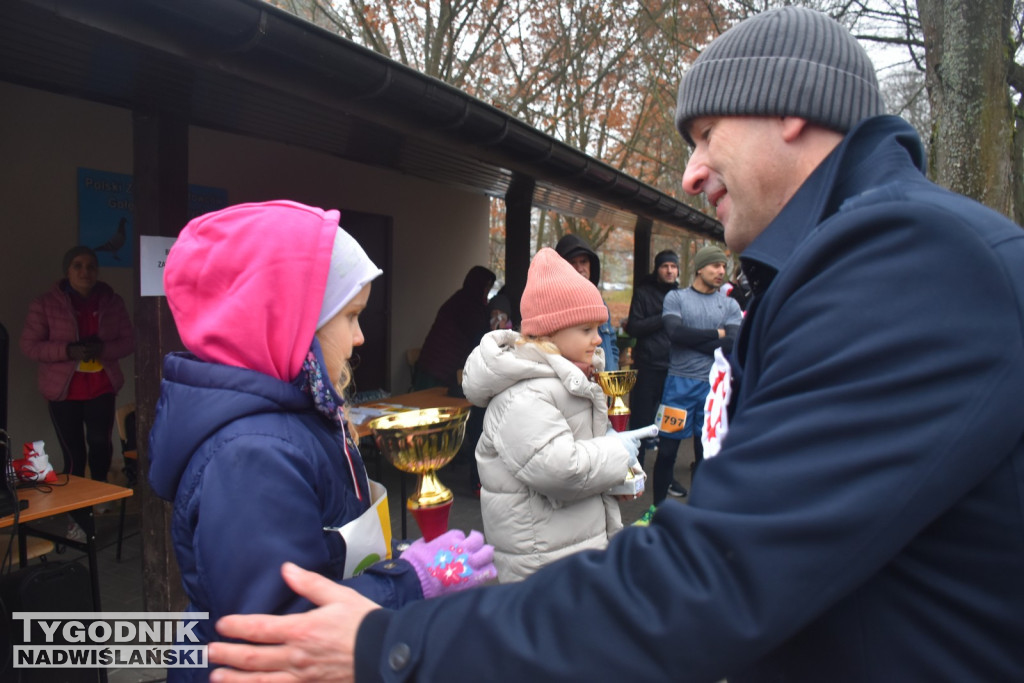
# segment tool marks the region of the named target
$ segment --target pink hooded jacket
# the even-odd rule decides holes
[[[164,274],[164,285],[170,307],[184,345],[201,360],[258,371],[287,382],[297,377],[316,330],[330,267],[330,258],[341,214],[284,200],[236,205],[197,217],[185,227],[169,253]]]

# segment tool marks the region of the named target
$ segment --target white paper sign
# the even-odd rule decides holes
[[[140,262],[139,266],[140,278],[140,290],[141,296],[164,296],[163,276],[167,255],[177,238],[161,236],[148,236],[142,235],[140,239]]]

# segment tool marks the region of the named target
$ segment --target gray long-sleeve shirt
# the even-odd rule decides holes
[[[672,343],[670,352],[669,375],[706,380],[713,361],[713,349],[718,343],[718,329],[738,328],[743,319],[742,312],[737,302],[718,291],[707,294],[701,293],[691,287],[671,291],[665,296],[662,315]],[[705,330],[714,333],[710,352],[701,344],[681,343],[680,328],[691,330]]]

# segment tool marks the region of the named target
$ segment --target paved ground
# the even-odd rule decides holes
[[[104,514],[97,515],[96,521],[102,608],[106,611],[142,611],[143,586],[141,545],[137,497],[127,501],[121,560],[116,558],[119,523],[119,502]],[[449,523],[450,528],[483,530],[479,501],[473,494],[469,481],[469,471],[465,463],[453,463],[439,471],[439,478],[453,490],[455,497]],[[401,473],[384,462],[378,471],[376,461],[368,457],[368,467],[371,477],[380,479],[388,487],[393,531],[396,539],[401,537],[401,519],[404,502],[400,493]],[[162,669],[113,669],[108,671],[108,683],[146,683],[166,680],[166,671]],[[649,488],[639,500],[621,505],[623,522],[628,525],[639,518],[652,502]],[[681,446],[676,465],[677,478],[686,486],[690,485],[689,464],[692,460],[692,444],[688,441]],[[63,549],[46,560],[78,561],[87,566],[85,554],[73,550]],[[66,519],[62,516],[51,520],[45,527],[57,533],[66,526]],[[410,516],[407,520],[407,536],[414,539],[421,534]],[[654,452],[649,452],[645,462],[649,482],[654,461]],[[408,495],[415,484],[415,476],[405,475]],[[687,501],[669,497],[668,505]]]

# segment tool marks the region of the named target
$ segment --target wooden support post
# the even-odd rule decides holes
[[[153,422],[162,372],[162,363],[165,353],[183,349],[165,298],[161,296],[141,296],[138,277],[135,283],[136,375],[135,379],[139,461],[141,483],[136,494],[141,496],[141,524],[143,548],[143,604],[146,611],[182,611],[187,604],[173,550],[170,534],[171,505],[157,497],[148,486],[148,435]],[[140,236],[176,236],[187,221],[188,188],[188,127],[185,122],[165,114],[136,111],[133,115],[135,255],[140,268]]]
[[[651,244],[653,221],[648,218],[638,216],[634,231],[634,254],[633,285],[634,289],[642,278],[651,271]]]
[[[521,321],[519,303],[525,287],[531,256],[531,217],[533,194],[536,184],[535,179],[516,173],[505,196],[506,212],[506,244],[505,248],[506,268],[506,283],[512,303],[512,323],[518,328]]]

